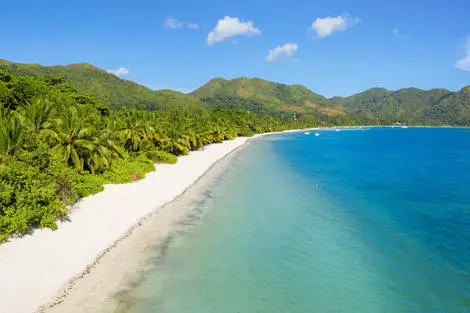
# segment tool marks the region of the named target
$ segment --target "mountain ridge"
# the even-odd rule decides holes
[[[229,80],[222,78],[214,78],[190,94],[210,106],[212,106],[224,97],[232,101],[236,98],[240,98],[246,101],[251,101],[262,105],[268,110],[275,110],[283,112],[300,113],[325,114],[333,116],[345,114],[344,110],[339,106],[333,103],[325,97],[315,93],[304,86],[298,84],[290,85],[282,84],[258,78],[241,77]],[[244,105],[241,105],[242,110]]]
[[[153,90],[130,80],[126,80],[88,63],[77,63],[66,65],[43,66],[38,64],[30,64],[16,63],[5,60],[0,60],[0,70],[6,70],[21,76],[25,75],[38,76],[46,75],[59,76],[63,77],[70,82],[78,91],[94,95],[96,99],[106,104],[115,110],[124,107],[142,107],[148,110],[159,110],[171,106],[178,106],[180,102],[197,107],[201,107],[202,105],[199,100],[176,91],[168,90]]]
[[[470,86],[466,86],[456,92],[441,88],[436,88],[424,90],[412,87],[399,89],[395,91],[391,91],[383,88],[372,88],[348,97],[334,97],[330,99],[334,102],[344,107],[351,115],[362,115],[369,119],[390,120],[400,120],[415,123],[444,124],[466,125],[470,124],[470,96],[465,96],[469,94]]]
[[[23,64],[0,59],[0,70],[10,71],[17,75],[45,75],[62,76],[79,91],[91,94],[98,100],[114,109],[125,107],[137,107],[149,110],[158,110],[172,108],[177,108],[181,105],[214,109],[219,107],[240,109],[260,115],[272,114],[288,116],[303,114],[310,114],[325,118],[353,118],[374,123],[390,123],[394,121],[401,121],[409,123],[431,124],[470,125],[470,84],[455,92],[440,88],[434,88],[427,90],[412,87],[390,90],[379,87],[371,88],[347,97],[338,96],[327,98],[300,84],[287,85],[259,78],[242,77],[231,79],[216,77],[192,92],[184,93],[168,89],[162,90],[153,90],[130,80],[126,80],[88,63],[77,63],[66,65],[43,66],[39,64]]]

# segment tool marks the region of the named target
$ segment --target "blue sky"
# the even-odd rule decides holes
[[[397,89],[411,86],[426,89],[438,87],[457,90],[470,83],[470,0],[403,0],[387,1],[357,0],[323,1],[303,0],[277,1],[245,0],[231,1],[199,0],[107,1],[103,0],[59,1],[16,0],[2,3],[2,33],[0,39],[0,57],[11,61],[49,65],[87,62],[104,69],[123,69],[119,73],[123,78],[135,81],[154,89],[169,88],[187,92],[195,89],[214,77],[234,78],[242,76],[257,77],[288,84],[298,83],[328,97],[337,95],[346,96],[374,87]]]

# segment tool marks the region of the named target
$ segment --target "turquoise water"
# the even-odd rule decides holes
[[[352,313],[405,312],[470,312],[470,130],[456,129],[373,128],[368,131],[322,131],[319,137],[300,133],[267,137],[253,142],[217,166],[225,168],[208,180],[191,199],[173,204],[193,206],[193,212],[180,226],[162,255],[151,260],[151,269],[144,273],[142,281],[127,293],[119,309],[123,312],[199,313],[311,312]]]

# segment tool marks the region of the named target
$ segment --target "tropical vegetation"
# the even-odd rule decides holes
[[[135,108],[153,111],[179,109],[183,106],[194,108],[218,109],[235,108],[263,117],[268,116],[281,119],[302,115],[312,115],[330,125],[335,123],[370,124],[388,125],[398,122],[414,125],[445,125],[468,126],[470,122],[470,85],[457,92],[441,89],[422,90],[415,88],[408,88],[392,91],[381,88],[373,88],[351,96],[327,98],[315,93],[301,85],[286,85],[255,78],[238,78],[230,80],[219,78],[214,78],[200,88],[189,94],[168,90],[153,90],[113,75],[92,65],[86,63],[63,66],[43,66],[36,64],[23,64],[0,60],[0,70],[5,70],[18,76],[63,77],[80,93],[93,95],[97,102],[104,104],[112,110],[124,108]]]
[[[343,125],[389,125],[398,121],[413,124],[470,126],[470,85],[455,93],[442,89],[425,91],[411,88],[393,92],[375,88],[347,98],[336,97],[329,99],[314,93],[301,85],[285,85],[258,79],[241,78],[232,80],[214,79],[189,95],[169,90],[155,91],[118,77],[88,64],[77,64],[66,66],[47,66],[14,63],[0,60],[0,243],[12,236],[22,235],[38,227],[57,228],[56,220],[66,217],[69,206],[79,199],[100,191],[105,183],[125,183],[140,179],[155,168],[154,163],[176,163],[178,155],[185,155],[194,150],[203,149],[205,145],[259,133],[306,127]]]
[[[400,122],[412,125],[439,125],[470,126],[470,85],[457,92],[453,92],[443,89],[422,90],[415,88],[406,88],[395,91],[391,91],[381,88],[374,88],[358,94],[348,97],[335,97],[330,99],[335,103],[344,107],[351,117],[379,121],[383,124],[391,124],[395,122]]]
[[[270,116],[261,116],[238,109],[226,109],[216,108],[209,110],[191,103],[182,103],[155,111],[142,110],[137,107],[111,108],[91,95],[79,92],[76,87],[63,77],[47,75],[34,76],[26,75],[16,76],[10,71],[0,71],[0,242],[12,236],[26,233],[37,227],[57,228],[56,220],[66,217],[68,206],[78,199],[102,190],[105,183],[125,183],[143,178],[146,173],[155,169],[154,164],[159,162],[176,163],[178,155],[185,155],[194,150],[202,149],[205,145],[232,139],[238,136],[250,136],[256,133],[312,126],[319,120],[312,116],[281,119]]]

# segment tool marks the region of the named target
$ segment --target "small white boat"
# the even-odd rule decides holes
[[[320,134],[321,133],[317,132],[316,131],[315,136],[320,136]]]
[[[336,129],[336,132],[340,132],[340,129]]]
[[[404,125],[406,126],[401,126],[401,128],[408,128],[408,126]]]
[[[304,132],[305,135],[310,135],[310,132]]]

